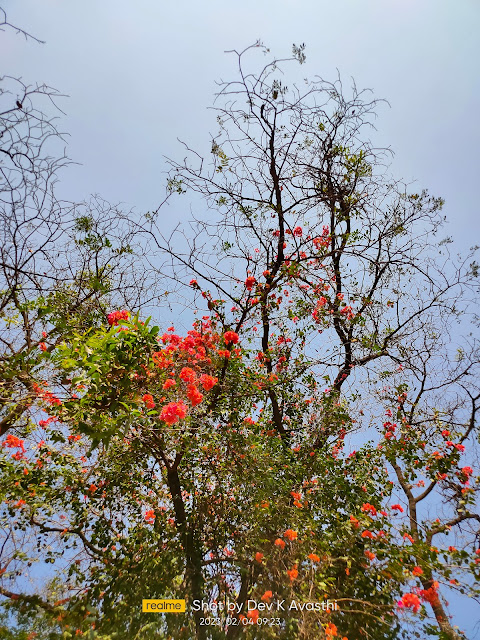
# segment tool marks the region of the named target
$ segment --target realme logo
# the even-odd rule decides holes
[[[145,600],[145,598],[142,602],[142,612],[147,612],[180,613],[186,611],[186,603],[185,599],[178,600],[168,599],[163,600],[151,599]]]

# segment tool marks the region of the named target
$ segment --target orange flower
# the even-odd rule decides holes
[[[277,538],[274,543],[277,546],[283,549],[285,548],[286,544],[282,539],[278,538]]]
[[[369,503],[364,503],[362,506],[361,511],[366,513],[370,513],[372,516],[376,516],[377,515],[377,511],[374,506]]]
[[[361,537],[363,538],[367,538],[373,539],[374,537],[374,536],[370,531],[366,530],[362,532]]]
[[[153,509],[149,509],[151,510],[147,510],[144,515],[144,518],[147,523],[153,524],[153,523],[155,520],[155,513]]]
[[[261,563],[264,556],[264,554],[260,552],[257,552],[255,555],[255,560],[260,563]]]
[[[259,612],[257,609],[253,609],[253,610],[248,611],[247,616],[249,618],[253,621],[254,624],[256,624],[259,617]]]
[[[312,562],[316,563],[320,562],[320,559],[318,555],[311,553],[308,557]]]
[[[287,529],[284,533],[284,537],[291,541],[296,540],[298,536],[297,532],[291,529]]]
[[[373,552],[366,550],[364,553],[367,558],[371,561],[373,561],[374,560],[376,556]]]
[[[287,573],[289,577],[291,582],[293,582],[298,576],[297,564],[295,564],[292,568],[291,570],[287,570]]]
[[[423,570],[419,566],[415,566],[413,570],[412,569],[412,574],[415,576],[419,576],[423,574]]]
[[[329,622],[326,627],[325,630],[326,637],[329,638],[336,637],[338,629],[337,628],[333,623]]]
[[[261,598],[261,600],[265,602],[269,602],[273,595],[272,591],[268,590],[267,589]]]
[[[191,403],[193,408],[194,407],[201,403],[203,399],[203,395],[194,384],[188,384],[187,391],[187,396]]]

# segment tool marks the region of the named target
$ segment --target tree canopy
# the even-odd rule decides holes
[[[26,88],[17,105],[8,91],[0,92],[2,161],[1,214],[5,227],[1,261],[1,520],[0,593],[3,597],[3,634],[11,640],[86,638],[105,640],[254,638],[315,639],[466,638],[451,618],[448,593],[478,599],[480,579],[478,492],[478,344],[474,332],[478,268],[473,254],[454,259],[441,235],[443,200],[391,178],[387,150],[377,149],[370,139],[378,101],[366,92],[318,79],[300,86],[285,86],[283,68],[305,61],[304,46],[294,46],[291,60],[274,60],[256,71],[248,71],[265,47],[258,43],[242,52],[231,52],[238,60],[237,78],[220,85],[216,101],[218,133],[208,141],[209,155],[187,148],[184,162],[171,161],[166,200],[156,211],[137,217],[97,198],[81,205],[57,202],[52,179],[61,160],[47,160],[40,153],[52,122],[39,117],[33,101],[52,92],[46,87]],[[202,209],[192,226],[165,238],[162,221],[172,200],[190,195]],[[159,327],[152,308],[162,289],[171,291],[170,300],[191,310],[192,328]],[[142,613],[142,599],[187,599],[186,614]]]

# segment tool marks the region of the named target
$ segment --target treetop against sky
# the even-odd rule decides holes
[[[44,84],[29,85],[15,74],[1,79],[0,118],[2,247],[1,252],[1,503],[0,584],[2,633],[11,640],[54,639],[247,638],[473,638],[473,625],[462,624],[462,611],[476,617],[480,564],[478,493],[478,268],[474,248],[455,257],[444,234],[443,198],[392,176],[391,150],[382,148],[373,126],[382,101],[343,78],[303,80],[308,49],[294,44],[290,56],[278,60],[261,42],[229,53],[235,63],[229,80],[219,82],[213,107],[214,127],[201,148],[187,141],[167,162],[166,194],[157,195],[157,206],[132,210],[95,196],[82,201],[67,200],[57,178],[70,170],[57,120],[59,92]],[[185,614],[142,613],[142,599],[186,599]],[[191,224],[173,215],[192,206]],[[5,15],[5,36],[15,31]]]

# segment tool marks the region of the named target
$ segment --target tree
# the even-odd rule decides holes
[[[64,96],[47,85],[28,85],[19,78],[4,75],[0,80],[0,337],[0,436],[4,437],[7,462],[14,450],[9,448],[23,439],[35,440],[40,416],[36,390],[44,383],[61,390],[65,381],[61,372],[53,370],[43,357],[72,332],[97,326],[104,321],[110,304],[127,304],[134,309],[141,299],[145,304],[155,288],[150,286],[149,295],[143,296],[146,271],[135,276],[135,243],[127,224],[119,220],[117,209],[97,196],[83,203],[64,202],[57,197],[56,183],[61,172],[70,163],[64,151],[65,136],[57,127],[58,103]],[[2,593],[9,593],[8,570],[26,539],[16,532],[8,511],[3,504],[0,573],[7,586],[2,588]],[[9,23],[4,11],[0,8],[1,28],[12,28],[29,39],[40,42],[37,38]],[[34,596],[28,602],[34,607],[39,598]]]
[[[74,327],[41,355],[45,368],[63,373],[64,387],[35,387],[36,401],[49,416],[28,439],[5,439],[4,496],[13,530],[39,535],[37,547],[12,556],[11,581],[17,588],[3,589],[11,611],[37,611],[37,625],[50,624],[51,639],[86,634],[98,638],[334,638],[466,637],[450,622],[442,591],[446,586],[478,598],[478,514],[475,503],[479,482],[473,469],[478,402],[478,347],[474,337],[457,339],[471,307],[477,269],[472,255],[456,264],[438,237],[442,199],[415,192],[387,176],[384,153],[364,139],[377,103],[356,90],[346,99],[340,83],[320,81],[289,91],[279,79],[281,61],[272,62],[256,73],[246,73],[244,58],[261,48],[257,45],[238,54],[238,81],[222,85],[217,99],[220,133],[211,142],[212,163],[195,154],[181,164],[172,162],[169,193],[199,193],[218,219],[198,222],[190,245],[183,253],[176,238],[163,239],[161,209],[136,223],[136,239],[173,265],[158,276],[172,279],[204,314],[183,337],[172,327],[163,332],[126,308],[110,313],[106,322]],[[21,590],[22,565],[43,557],[61,564],[62,583],[53,581],[41,598]],[[142,598],[187,597],[187,615],[158,617],[139,613]],[[294,59],[304,62],[303,47],[294,47]],[[266,608],[278,601],[287,603],[287,611]],[[212,610],[208,614],[193,604],[204,600]],[[327,601],[339,603],[336,611],[321,606]]]
[[[65,135],[57,128],[57,118],[48,114],[52,106],[56,114],[63,113],[57,103],[64,97],[57,90],[45,85],[28,86],[20,79],[4,75],[0,80],[0,224],[1,231],[0,266],[0,315],[2,323],[0,330],[1,352],[0,368],[2,379],[0,435],[21,422],[32,401],[32,385],[41,363],[41,350],[50,349],[73,328],[90,327],[105,317],[109,304],[127,304],[134,309],[142,297],[144,277],[135,277],[132,256],[135,246],[127,224],[120,223],[117,209],[97,196],[84,203],[62,202],[57,196],[56,184],[60,173],[70,163],[64,151]],[[9,24],[5,12],[0,9],[1,24],[12,28],[29,39],[40,41],[21,29]]]

